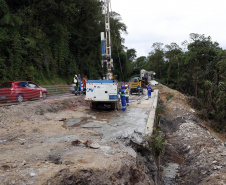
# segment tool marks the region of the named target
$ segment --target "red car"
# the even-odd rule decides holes
[[[5,102],[10,101],[14,101],[21,102],[28,99],[40,98],[41,97],[44,99],[46,99],[47,95],[47,90],[30,81],[13,81],[11,82],[5,82],[0,85],[0,101],[4,101]]]

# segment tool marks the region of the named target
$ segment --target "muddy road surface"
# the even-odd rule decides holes
[[[55,99],[49,99],[42,101],[32,101],[26,102],[16,105],[0,107],[0,112],[1,116],[0,125],[0,184],[50,184],[54,185],[59,184],[99,184],[154,184],[152,179],[150,170],[145,167],[143,160],[138,157],[136,151],[128,145],[125,141],[131,137],[138,142],[142,142],[142,133],[144,132],[147,118],[150,110],[147,108],[136,108],[136,104],[140,104],[143,97],[131,96],[131,106],[124,112],[120,111],[100,110],[91,110],[89,104],[85,102],[83,96],[71,96],[69,97],[59,97]]]

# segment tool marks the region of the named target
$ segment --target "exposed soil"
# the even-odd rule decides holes
[[[107,184],[111,185],[124,184],[132,185],[139,184],[149,185],[154,184],[153,178],[156,177],[157,169],[151,156],[141,146],[137,146],[133,149],[117,142],[105,140],[100,133],[91,128],[83,128],[82,124],[89,120],[93,120],[99,123],[105,124],[113,117],[117,117],[119,111],[91,111],[88,103],[84,101],[84,98],[79,96],[72,96],[70,97],[61,97],[39,101],[31,101],[16,105],[0,107],[0,184],[38,184],[43,185],[82,184],[86,185],[90,184],[97,185]],[[161,104],[165,106],[160,113],[161,118],[160,125],[167,141],[165,154],[160,161],[161,180],[160,184],[206,184],[226,184],[226,152],[224,144],[225,140],[224,134],[219,137],[213,132],[209,132],[204,123],[197,119],[195,115],[196,111],[190,107],[187,97],[177,91],[173,90],[161,85],[156,86],[160,91]],[[131,102],[137,101],[136,96],[131,96]],[[171,174],[166,175],[166,171],[173,169]],[[74,123],[67,122],[73,118]]]
[[[66,124],[66,120],[77,119],[80,125],[86,120],[93,120],[103,123],[107,123],[107,120],[118,115],[107,111],[90,111],[89,104],[85,102],[83,97],[75,96],[70,97],[60,97],[53,99],[49,99],[42,101],[31,101],[16,105],[0,107],[0,184],[42,184],[51,185],[74,184],[93,184],[97,185],[106,184],[153,184],[153,181],[149,179],[148,171],[140,158],[134,155],[135,151],[117,143],[103,139],[102,136],[91,128],[84,128]]]

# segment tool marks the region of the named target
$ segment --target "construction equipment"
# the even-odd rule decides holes
[[[111,109],[118,109],[119,102],[118,87],[118,83],[113,78],[113,60],[111,57],[111,48],[110,27],[110,21],[109,8],[110,0],[103,0],[104,4],[105,22],[105,32],[101,32],[101,42],[102,62],[101,60],[104,75],[103,80],[88,80],[86,84],[86,96],[85,100],[91,103],[91,108],[97,108],[99,104],[104,105],[110,105]]]
[[[146,87],[148,84],[153,85],[158,85],[158,82],[154,80],[154,76],[156,73],[152,71],[147,71],[143,69],[140,71],[140,79],[142,82],[142,87],[145,88],[146,88]]]
[[[141,84],[142,86],[141,81],[137,82],[138,81],[134,82],[131,82],[130,85],[130,94],[132,95],[134,93],[138,94],[138,88],[137,90],[138,83],[142,88]],[[141,87],[140,93],[143,94],[143,90]]]
[[[102,61],[102,67],[104,71],[104,78],[107,80],[109,80],[113,78],[113,72],[112,74],[113,68],[113,60],[111,57],[111,44],[110,27],[110,23],[109,6],[110,0],[104,0],[104,6],[105,4],[104,8],[105,18],[105,32],[101,32],[101,43]]]

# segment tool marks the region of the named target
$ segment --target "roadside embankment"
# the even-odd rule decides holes
[[[187,101],[187,97],[177,91],[168,88],[160,84],[159,89],[162,108],[160,125],[166,136],[167,142],[165,154],[161,159],[160,169],[162,169],[161,184],[200,184],[221,185],[226,184],[226,163],[225,159],[226,155],[226,150],[224,144],[207,129],[201,125],[199,119],[196,118],[195,111],[189,105]]]

